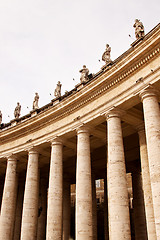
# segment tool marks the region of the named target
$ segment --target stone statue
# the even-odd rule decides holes
[[[133,26],[135,29],[135,33],[136,39],[144,37],[145,33],[144,32],[144,27],[142,22],[139,21],[141,20],[136,19],[134,25]]]
[[[79,72],[81,73],[81,75],[80,79],[81,83],[85,82],[89,79],[88,76],[89,72],[88,67],[87,69],[85,65],[83,65],[83,70],[82,68]]]
[[[17,120],[20,116],[21,106],[19,102],[17,102],[17,105],[14,111],[14,116]]]
[[[40,108],[38,106],[39,97],[38,93],[35,93],[35,95],[33,103],[33,110]]]
[[[0,110],[0,125],[2,122],[2,112]]]
[[[112,48],[108,45],[110,44],[106,44],[106,49],[102,56],[102,60],[106,62],[107,63],[111,62],[112,61],[110,57],[111,49]]]
[[[61,89],[62,83],[61,85],[60,81],[58,81],[56,88],[54,92],[54,95],[56,98],[61,97]]]

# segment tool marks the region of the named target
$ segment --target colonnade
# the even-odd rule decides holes
[[[51,154],[48,193],[47,192],[47,179],[40,180],[39,163],[39,148],[33,148],[28,151],[28,161],[25,184],[24,199],[21,192],[17,199],[17,179],[16,168],[18,159],[16,155],[9,156],[7,160],[7,166],[1,207],[0,226],[0,239],[7,240],[16,239],[27,240],[36,240],[45,239],[45,234],[47,240],[69,240],[69,230],[70,226],[69,221],[70,188],[68,179],[63,177],[63,137],[54,139],[51,141]],[[142,204],[145,211],[136,210],[136,216],[137,222],[142,223],[141,219],[144,219],[144,214],[146,218],[147,232],[137,230],[136,235],[136,240],[160,240],[160,162],[159,158],[160,154],[160,116],[158,99],[155,90],[150,87],[142,91],[140,95],[143,104],[144,120],[144,128],[138,128],[142,174],[133,172],[134,194],[138,197],[134,200],[138,202],[137,206]],[[108,213],[109,240],[131,240],[129,205],[127,187],[125,158],[121,122],[121,117],[124,113],[115,108],[105,113],[107,124],[107,173],[107,178],[105,186],[107,190],[106,196],[108,205],[107,209]],[[77,129],[77,157],[76,180],[76,240],[96,240],[96,232],[95,199],[94,175],[91,170],[90,137],[90,129],[84,125]],[[44,215],[38,218],[39,198],[39,189],[41,189],[42,205]],[[16,206],[16,204],[22,205],[23,198],[23,209],[22,214]],[[19,219],[19,231],[14,227]],[[141,198],[142,192],[144,192],[144,203],[142,203]],[[138,185],[140,190],[135,189]],[[22,215],[22,218],[18,217]]]

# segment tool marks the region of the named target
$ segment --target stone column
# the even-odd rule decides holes
[[[39,197],[39,203],[38,220],[38,225],[37,236],[37,240],[41,240],[45,239],[46,233],[46,227],[47,211],[47,186],[48,188],[47,183],[47,178],[41,174],[40,180]]]
[[[153,206],[152,195],[150,178],[149,167],[148,158],[146,141],[145,132],[143,128],[140,128],[142,129],[138,131],[139,136],[140,152],[141,162],[142,176],[142,180],[144,195],[145,211],[146,215],[146,219],[148,236],[148,240],[155,240],[157,239],[156,235],[155,224]]]
[[[132,173],[132,178],[133,194],[133,198],[134,216],[135,236],[135,239],[138,240],[146,240],[148,239],[147,235],[146,222],[146,218],[144,204],[144,199],[142,185],[141,172],[140,174],[139,170]]]
[[[92,218],[93,224],[92,222],[93,230],[93,240],[97,240],[97,207],[96,196],[96,192],[95,179],[95,175],[92,169]]]
[[[21,230],[22,212],[23,205],[24,189],[24,179],[21,179],[20,177],[18,184],[18,192],[17,201],[16,212],[16,216],[14,230],[14,238],[12,239],[17,240],[21,239],[20,238]]]
[[[104,181],[104,230],[105,240],[109,240],[109,236],[108,233],[109,235],[108,228],[108,203],[107,188],[107,176],[105,176]],[[106,174],[106,171],[105,172]]]
[[[36,240],[37,236],[37,231],[38,211],[38,205],[39,185],[39,177],[38,162],[38,158],[39,154],[37,150],[33,148],[34,149],[29,150],[28,164],[27,169],[26,179],[24,196],[23,209],[22,219],[21,234],[21,240]]]
[[[155,220],[157,239],[160,239],[160,116],[159,105],[157,97],[156,92],[153,88],[149,87],[149,88],[142,91],[140,95],[143,103],[144,118],[145,124],[146,137],[148,154],[149,166],[151,185],[153,201],[154,214]]]
[[[129,207],[128,196],[126,176],[126,172],[124,154],[123,142],[120,116],[118,111],[114,110],[107,113],[108,139],[108,155],[107,172],[108,194],[108,203],[109,225],[109,239],[114,240],[120,240],[124,239],[129,240],[131,239],[130,226]]]
[[[12,156],[9,157],[7,161],[7,166],[3,194],[1,209],[0,228],[0,239],[11,240],[13,235],[13,231],[15,216],[16,197],[17,195],[17,178],[16,171],[17,161],[16,157],[12,155]]]
[[[91,165],[90,148],[90,144],[89,133],[88,129],[84,127],[80,127],[77,131],[77,159],[76,180],[76,240],[92,240],[93,238],[92,225],[92,195],[91,176]]]
[[[70,225],[71,217],[70,219],[71,215],[71,206],[70,189],[70,181],[69,179],[65,177],[63,180],[63,240],[69,240],[70,238]]]
[[[46,239],[49,240],[61,240],[62,238],[62,203],[63,185],[63,181],[62,177],[63,171],[62,147],[62,143],[60,139],[56,139],[52,141],[51,159],[50,166],[49,186],[48,195],[48,199],[47,220],[47,230]]]

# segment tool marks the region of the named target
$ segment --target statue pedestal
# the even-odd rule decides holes
[[[133,47],[138,44],[140,44],[140,43],[143,39],[145,37],[141,37],[137,39],[130,45]]]
[[[110,69],[112,65],[113,61],[108,61],[105,65],[100,68],[104,71],[105,70],[106,70]]]
[[[54,106],[58,104],[60,101],[59,99],[53,99],[55,100],[51,100],[52,102],[53,107]]]
[[[10,121],[11,125],[12,126],[16,126],[17,125],[17,121],[18,120],[14,119]]]
[[[33,117],[37,115],[37,109],[33,109],[35,110],[30,111],[31,115],[31,117]]]

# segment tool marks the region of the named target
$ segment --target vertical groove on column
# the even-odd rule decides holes
[[[121,121],[118,114],[113,112],[110,112],[107,117],[108,129],[108,158],[107,171],[108,193],[108,202],[109,224],[109,240],[120,240],[124,239],[129,240],[131,239],[130,226],[129,207],[127,187],[126,174],[124,154],[123,143],[121,124]]]
[[[38,211],[38,199],[39,185],[39,181],[38,162],[38,152],[34,150],[29,150],[29,154],[26,179],[24,196],[23,209],[22,219],[21,234],[21,240],[36,240],[37,236],[37,231]]]
[[[89,131],[82,127],[77,130],[77,159],[76,180],[76,240],[92,240],[93,235],[92,228],[92,199],[91,178],[91,168],[90,147]]]
[[[62,176],[63,172],[62,163],[63,165],[62,158],[62,144],[61,142],[57,140],[56,142],[56,140],[52,142],[51,158],[50,169],[49,184],[48,199],[47,220],[47,235],[46,239],[49,240],[61,240],[62,238],[62,201],[63,187],[63,183]]]
[[[17,191],[17,180],[16,171],[17,161],[15,157],[13,156],[12,156],[8,158],[7,165],[5,181],[3,194],[1,210],[0,227],[0,238],[6,240],[11,240],[13,235],[13,231],[15,215],[15,203]]]
[[[139,136],[140,152],[141,161],[142,175],[142,182],[143,186],[144,196],[145,209],[147,226],[148,240],[155,240],[157,239],[156,235],[155,224],[154,216],[153,205],[152,195],[150,178],[149,167],[147,149],[146,141],[145,132],[143,128],[142,130],[138,132]]]
[[[142,92],[140,96],[141,96],[143,104],[144,118],[146,134],[147,147],[148,153],[148,157],[150,173],[151,187],[152,190],[153,204],[154,213],[156,230],[157,239],[160,239],[160,113],[158,101],[155,91],[155,90],[150,87]]]
[[[69,240],[70,238],[70,224],[71,218],[70,220],[71,208],[70,189],[70,183],[69,179],[64,178],[63,181],[63,240]]]

